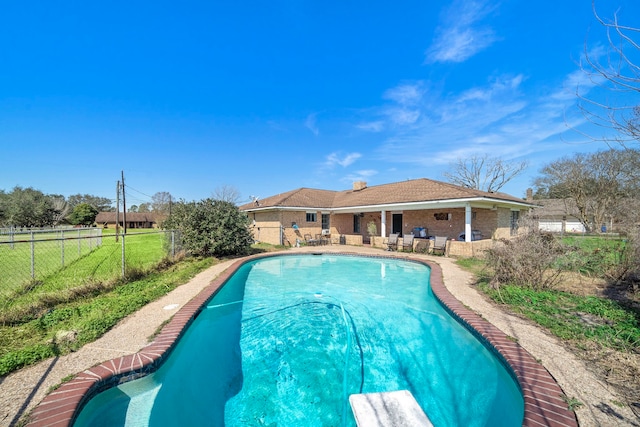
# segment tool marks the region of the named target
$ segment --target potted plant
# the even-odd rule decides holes
[[[370,238],[371,245],[375,247],[374,240],[374,239],[377,235],[377,227],[376,223],[372,219],[367,225],[367,232]]]

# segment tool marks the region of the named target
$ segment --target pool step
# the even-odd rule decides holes
[[[433,425],[413,396],[408,390],[400,390],[400,391],[360,394],[354,394],[349,396],[349,401],[358,427],[433,427]]]

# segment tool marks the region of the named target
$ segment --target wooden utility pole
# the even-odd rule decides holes
[[[126,234],[127,229],[126,212],[126,203],[125,188],[124,173],[125,172],[121,171],[122,182],[122,186],[123,206],[123,234]]]
[[[120,185],[120,181],[117,181],[117,185],[116,192],[117,190],[116,203],[116,216],[115,235],[115,239],[116,243],[118,241],[119,227],[119,205]]]

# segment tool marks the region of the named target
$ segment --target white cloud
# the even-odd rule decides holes
[[[431,63],[436,62],[462,62],[493,44],[498,38],[490,27],[478,24],[494,7],[482,1],[457,0],[443,13],[442,24],[437,28],[434,42],[426,52],[426,61]]]
[[[319,134],[319,129],[316,122],[316,118],[317,114],[313,113],[308,115],[305,121],[305,127],[306,127],[316,136],[320,135]]]
[[[381,132],[384,128],[384,122],[381,120],[375,120],[377,121],[372,121],[363,123],[356,125],[357,128],[365,131],[374,132]]]
[[[349,153],[345,155],[335,152],[328,155],[326,159],[325,165],[329,167],[333,167],[337,165],[344,167],[346,167],[354,163],[358,159],[362,156],[360,153]]]
[[[420,116],[420,111],[416,110],[408,110],[410,109],[392,107],[387,109],[385,113],[394,124],[399,125],[408,125],[412,124],[416,122]]]
[[[569,130],[564,114],[564,110],[575,103],[575,98],[553,99],[548,95],[554,90],[531,97],[527,95],[523,88],[526,76],[520,74],[501,76],[492,79],[484,85],[472,87],[459,93],[443,97],[429,93],[430,103],[414,107],[415,119],[411,125],[396,130],[380,147],[377,154],[380,160],[393,159],[395,163],[412,165],[425,173],[434,174],[436,169],[442,170],[450,163],[461,157],[477,154],[507,159],[522,159],[529,154],[555,150],[561,135]],[[402,116],[401,111],[406,111],[400,106],[396,106],[393,115],[389,113],[390,108],[383,109],[381,113],[392,124],[397,124]],[[570,81],[577,77],[569,74],[565,80]]]
[[[421,84],[423,83],[419,82],[415,84],[403,84],[386,91],[382,98],[391,100],[401,105],[416,105],[421,99],[424,91]]]

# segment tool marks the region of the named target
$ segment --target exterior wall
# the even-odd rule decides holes
[[[363,244],[363,239],[361,235],[347,234],[345,236],[344,234],[345,240],[347,245],[358,246],[362,246]]]
[[[465,210],[461,208],[455,209],[445,209],[414,211],[403,211],[403,234],[411,234],[414,228],[425,228],[427,236],[445,236],[451,239],[458,239],[458,236],[465,231]],[[497,211],[485,209],[479,209],[473,208],[472,213],[475,217],[472,221],[472,229],[480,231],[483,239],[487,239],[492,237],[498,215]],[[436,220],[435,214],[450,214],[450,219],[444,220]],[[387,212],[387,225],[389,230],[389,225],[392,219],[392,214]]]
[[[332,235],[354,235],[353,228],[353,214],[333,214],[331,217],[331,229]]]
[[[451,241],[447,242],[447,249],[445,253],[450,256],[465,257],[475,257],[482,258],[484,255],[484,251],[491,248],[494,240],[486,239],[482,240],[469,242],[455,241]]]
[[[271,244],[277,245],[281,244],[281,226],[284,227],[284,235],[286,240],[283,244],[294,246],[297,240],[303,243],[305,234],[309,234],[313,239],[322,232],[321,210],[316,212],[316,222],[306,222],[306,215],[307,211],[267,211],[265,212],[257,212],[249,214],[249,218],[253,221],[253,235],[255,240]],[[335,233],[333,225],[333,214],[330,219],[330,228],[333,238]],[[294,223],[298,229],[293,228]]]
[[[253,222],[253,236],[256,241],[258,241],[276,245],[280,244],[280,212],[274,211],[268,212],[260,212],[252,213],[248,216]]]
[[[304,243],[304,235],[309,234],[314,238],[322,232],[321,211],[316,211],[316,222],[306,222],[306,211],[268,211],[249,214],[249,218],[253,220],[253,235],[256,240],[276,245],[281,244],[281,226],[285,226],[284,233],[290,245],[295,245],[297,239]],[[465,211],[462,207],[457,209],[442,209],[402,212],[403,220],[402,228],[403,234],[411,234],[414,228],[420,227],[425,228],[428,236],[445,236],[452,240],[457,240],[460,233],[465,232]],[[340,235],[344,235],[348,244],[362,245],[364,240],[368,237],[367,227],[368,223],[374,221],[378,235],[381,233],[381,225],[380,212],[364,213],[360,220],[360,233],[354,233],[353,226],[353,214],[331,214],[330,220],[331,243],[338,244]],[[502,208],[495,210],[473,208],[472,229],[481,231],[482,239],[501,238],[509,238],[511,234],[511,210]],[[387,236],[391,232],[393,212],[388,211],[386,221]],[[469,250],[456,248],[452,254],[463,256]],[[386,247],[386,243],[382,243],[373,238],[371,245],[378,247]],[[436,220],[435,215],[439,213],[444,214],[450,214],[446,220]],[[292,227],[294,223],[298,226],[297,230]]]
[[[499,208],[497,211],[497,227],[493,234],[492,238],[496,239],[507,238],[511,237],[511,209]]]
[[[568,220],[563,222],[562,220],[539,220],[539,229],[543,231],[553,232],[558,233],[566,232],[571,233],[585,233],[586,231],[584,225],[578,221],[574,221]],[[564,230],[562,229],[564,224]]]

